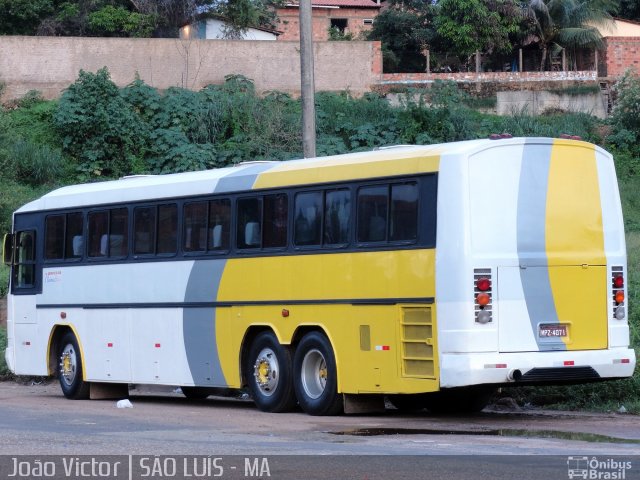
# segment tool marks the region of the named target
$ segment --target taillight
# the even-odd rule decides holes
[[[476,323],[486,324],[492,322],[492,292],[491,269],[479,269],[474,269],[474,291],[475,319]]]
[[[612,269],[611,280],[613,304],[613,317],[619,320],[623,320],[626,316],[626,311],[624,303],[625,299],[625,292],[624,287],[625,283],[623,266],[614,266]]]

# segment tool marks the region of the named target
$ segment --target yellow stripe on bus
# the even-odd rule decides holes
[[[554,143],[551,155],[546,212],[546,245],[550,282],[559,321],[569,325],[569,334],[566,342],[568,350],[607,348],[607,284],[603,226],[595,148],[590,144],[584,143],[581,148],[576,148],[576,143],[559,140]]]
[[[351,180],[363,178],[363,165],[366,164],[366,177],[376,178],[430,172],[436,172],[439,167],[440,155],[443,150],[434,148],[431,152],[413,152],[413,157],[405,151],[400,155],[392,150],[383,150],[347,160],[339,157],[329,157],[325,160],[311,162],[307,165],[302,161],[283,162],[279,165],[259,175],[253,188],[268,188],[293,185],[298,185]]]

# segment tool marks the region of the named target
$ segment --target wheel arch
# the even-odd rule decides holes
[[[57,374],[58,361],[59,361],[57,357],[60,346],[60,342],[64,335],[69,332],[73,333],[80,349],[81,363],[82,368],[83,380],[86,381],[85,356],[82,343],[77,331],[73,325],[69,324],[55,324],[52,329],[49,336],[47,355],[48,372],[51,377]]]

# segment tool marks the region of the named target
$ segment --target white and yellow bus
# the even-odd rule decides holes
[[[5,240],[5,261],[11,265],[6,359],[11,370],[20,375],[58,375],[63,392],[68,398],[87,398],[94,388],[135,384],[177,385],[189,397],[204,397],[217,388],[247,389],[261,411],[283,412],[299,406],[312,415],[336,414],[352,400],[378,401],[386,396],[400,408],[479,409],[496,386],[576,383],[632,376],[636,356],[629,346],[626,251],[619,194],[611,154],[583,141],[542,138],[509,138],[420,146],[404,146],[353,154],[283,162],[255,162],[216,170],[157,176],[143,176],[60,188],[20,208],[13,216],[13,231]]]

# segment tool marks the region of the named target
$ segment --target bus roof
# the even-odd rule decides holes
[[[288,161],[245,162],[234,166],[211,170],[162,175],[137,175],[115,180],[66,186],[53,191],[21,207],[16,213],[44,210],[122,203],[145,200],[157,200],[207,194],[243,191],[262,188],[274,188],[295,185],[315,184],[364,178],[375,178],[438,171],[441,155],[468,155],[476,151],[505,143],[529,143],[534,139],[513,138],[497,141],[485,139],[420,146],[407,146],[387,147],[372,151]],[[548,138],[539,140],[545,144],[554,140]]]

